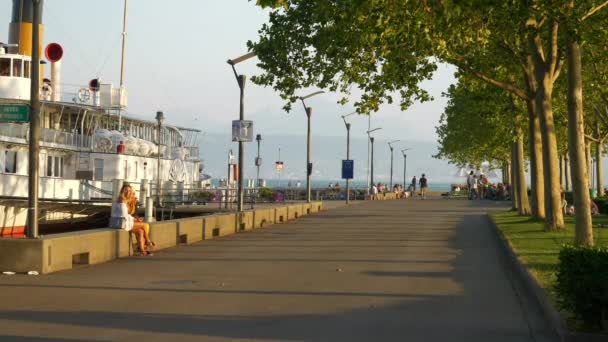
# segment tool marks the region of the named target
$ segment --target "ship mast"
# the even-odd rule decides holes
[[[124,0],[123,20],[122,43],[121,59],[120,80],[120,87],[121,95],[124,87],[124,65],[125,53],[126,35],[127,13],[127,6],[128,0]],[[120,131],[122,127],[121,112],[119,108],[119,115],[118,130]]]

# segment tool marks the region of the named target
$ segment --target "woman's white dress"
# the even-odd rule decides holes
[[[111,228],[123,229],[127,231],[132,230],[134,223],[134,218],[128,213],[128,209],[126,203],[120,202],[114,202],[112,206],[110,220],[109,224]]]

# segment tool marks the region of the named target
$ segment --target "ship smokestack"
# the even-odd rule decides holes
[[[13,0],[13,4],[11,22],[9,25],[9,44],[18,44],[18,48],[10,48],[8,53],[17,53],[23,55],[31,56],[32,38],[33,8],[33,0]],[[39,51],[42,51],[43,32],[42,17],[42,11],[44,0],[39,0],[41,9],[39,13],[40,18],[40,23],[39,27],[40,37]]]
[[[51,43],[46,46],[45,52],[45,56],[47,60],[51,63],[51,87],[52,91],[51,96],[51,100],[57,102],[61,101],[61,61],[63,54],[63,49],[61,45],[57,43]]]

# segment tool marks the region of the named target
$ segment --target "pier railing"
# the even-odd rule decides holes
[[[203,189],[196,187],[187,187],[162,188],[161,196],[161,200],[165,206],[188,205],[200,205],[217,206],[218,208],[227,209],[236,208],[237,198],[237,189],[233,188],[227,188]],[[244,203],[246,207],[254,208],[257,205],[302,201],[306,201],[306,190],[301,188],[244,188]],[[312,189],[312,200],[346,200],[346,193],[345,189],[334,188]],[[363,189],[351,189],[350,194],[350,200],[365,200],[367,197],[367,192]],[[155,200],[157,197],[157,187],[153,184],[151,187],[151,195]]]

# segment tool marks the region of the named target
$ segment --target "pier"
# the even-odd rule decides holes
[[[499,250],[487,213],[509,209],[505,203],[432,199],[421,200],[365,201],[346,206],[335,202],[323,211],[284,223],[215,239],[161,250],[152,257],[124,258],[105,263],[42,276],[15,275],[0,277],[0,338],[4,341],[31,341],[43,338],[52,341],[111,340],[175,340],[184,341],[261,340],[292,341],[315,340],[354,341],[553,341],[539,309],[523,289]]]

